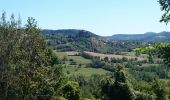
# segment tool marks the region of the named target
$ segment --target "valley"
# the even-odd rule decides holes
[[[169,25],[170,17],[170,0],[159,0],[154,2],[150,0],[101,0],[67,0],[67,2],[62,0],[49,0],[35,1],[31,0],[27,1],[11,1],[6,0],[1,1],[0,8],[2,11],[0,18],[0,100],[170,100],[170,38]],[[157,11],[160,7],[163,15],[160,17],[161,13]],[[5,16],[8,15],[5,11],[11,12],[11,16]],[[163,22],[167,25],[163,25],[158,22]],[[28,16],[34,16],[34,18]]]
[[[98,77],[100,79],[111,77],[116,73],[117,68],[118,64],[124,66],[124,70],[128,73],[132,84],[134,85],[134,89],[140,88],[136,82],[140,82],[151,87],[151,83],[153,82],[153,79],[157,79],[162,82],[167,81],[165,82],[170,82],[166,80],[167,73],[162,66],[164,66],[163,60],[153,54],[149,54],[152,52],[137,52],[138,48],[144,48],[157,43],[155,42],[161,42],[155,37],[166,37],[165,42],[160,39],[162,43],[170,41],[169,36],[170,32],[154,33],[149,32],[144,34],[134,35],[113,35],[111,39],[111,37],[105,37],[99,36],[91,32],[83,30],[70,29],[62,30],[43,31],[49,46],[56,54],[61,60],[61,64],[63,65],[63,71],[64,75],[70,79],[75,81],[83,85],[80,85],[81,90],[83,93],[82,97],[89,98],[95,98],[87,93],[91,89],[88,84],[92,84],[90,80],[94,77]],[[146,41],[148,37],[149,41]],[[93,94],[97,95],[96,93]]]

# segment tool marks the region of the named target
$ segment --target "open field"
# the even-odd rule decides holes
[[[69,52],[65,52],[68,56],[72,56],[77,55],[80,53],[75,51],[71,51]]]
[[[55,52],[59,57],[68,56],[74,56],[79,54],[79,52],[74,51],[62,52],[57,52],[59,51]]]
[[[111,73],[110,72],[105,70],[101,68],[90,68],[85,66],[93,61],[91,61],[91,60],[84,58],[80,56],[74,56],[79,53],[78,52],[56,52],[57,55],[61,60],[64,56],[67,57],[67,61],[65,61],[66,67],[63,68],[63,70],[64,74],[68,76],[73,75],[82,75],[88,77],[89,77],[94,74],[97,74],[102,75],[107,73]],[[75,63],[76,61],[76,65],[70,65],[71,61],[69,60],[72,59]],[[81,67],[77,64],[82,64]]]
[[[121,58],[125,57],[129,59],[133,59],[131,58],[135,59],[133,58],[138,58],[138,60],[143,60],[147,58],[143,57],[137,57],[133,54],[134,55],[130,54],[132,55],[123,55],[109,54],[102,54],[100,53],[88,52],[87,51],[85,52],[93,56],[103,58],[108,57],[109,59],[112,58]]]
[[[142,67],[146,67],[155,66],[160,66],[160,64],[142,64]]]
[[[56,52],[57,56],[61,59],[64,57],[68,58],[67,59],[65,62],[66,67],[63,68],[64,73],[68,76],[73,75],[79,75],[77,74],[89,77],[90,76],[93,74],[101,74],[99,75],[109,73],[109,71],[107,71],[101,68],[90,68],[89,64],[93,62],[89,59],[87,59],[81,56],[79,56],[79,52],[75,52],[73,51],[71,52]],[[147,59],[147,55],[145,54],[140,55],[140,57],[136,57],[135,54],[135,52],[122,52],[124,53],[120,55],[112,54],[102,54],[100,53],[88,52],[87,51],[85,52],[93,56],[100,56],[98,57],[103,58],[108,57],[109,59],[115,57],[113,58],[118,58],[120,59],[124,57],[125,57],[129,58],[127,59],[138,58],[138,60],[142,60]],[[159,65],[157,64],[143,64],[142,67],[157,66]],[[73,62],[77,62],[76,63],[72,65],[71,63]]]
[[[74,61],[78,64],[87,64],[91,63],[91,60],[83,58],[84,57],[78,56],[73,56],[79,53],[77,52],[56,52],[56,55],[61,59],[65,56],[68,60],[72,59]],[[68,64],[68,61],[67,62]]]
[[[65,56],[67,56],[66,52],[55,52],[57,56],[61,59]]]
[[[88,77],[89,77],[94,74],[97,74],[102,75],[107,73],[111,73],[110,72],[105,70],[101,68],[84,68],[86,67],[82,68],[84,67],[80,68],[71,66],[71,67],[64,68],[63,70],[65,74],[69,76],[72,75],[82,75]]]
[[[147,60],[147,55],[146,54],[142,54],[138,57],[135,56],[135,52],[123,52],[123,54],[122,55],[112,54],[104,54],[91,52],[85,51],[87,53],[91,55],[92,56],[99,57],[103,59],[103,58],[108,57],[109,59],[112,58],[117,58],[121,59],[121,58],[125,57],[129,59],[132,59],[137,58],[139,60]],[[85,63],[84,62],[90,63],[90,59],[88,62],[88,59],[86,59],[80,56],[74,56],[79,54],[79,52],[73,51],[69,52],[56,52],[56,54],[57,54],[59,58],[63,58],[63,56],[67,56],[68,58],[73,59],[77,62]]]
[[[135,55],[136,57],[135,52],[122,52],[122,54],[127,56],[131,56],[135,57]],[[138,57],[143,58],[147,58],[148,55],[146,54],[140,54],[140,56]]]
[[[91,63],[91,60],[83,58],[84,57],[78,56],[68,56],[68,59],[72,59],[79,64],[87,64]]]

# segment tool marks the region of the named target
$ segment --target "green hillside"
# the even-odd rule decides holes
[[[94,33],[87,31],[83,30],[69,29],[65,29],[63,30],[43,30],[43,33],[45,36],[49,46],[50,47],[55,50],[60,51],[88,51],[102,53],[119,53],[124,51],[125,52],[131,51],[135,48],[140,46],[144,46],[145,44],[145,43],[138,41],[124,41],[120,42],[114,41],[106,41],[108,40],[104,37],[96,35]]]

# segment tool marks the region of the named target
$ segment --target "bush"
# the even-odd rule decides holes
[[[155,100],[155,97],[152,95],[140,92],[137,91],[135,92],[136,96],[136,100]]]
[[[77,82],[69,81],[68,81],[66,85],[62,87],[62,94],[66,99],[71,100],[79,100],[80,98],[80,90],[79,86]]]

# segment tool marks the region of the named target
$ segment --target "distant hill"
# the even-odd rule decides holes
[[[51,46],[53,49],[61,51],[88,51],[99,52],[102,47],[104,47],[105,43],[105,40],[104,42],[103,37],[97,35],[91,32],[84,30],[69,29],[66,29],[62,30],[43,30],[43,34],[46,36],[49,46]]]
[[[142,34],[117,34],[106,38],[109,40],[120,41],[131,41],[136,40],[148,42],[170,42],[170,32],[164,32],[166,31],[158,33],[153,32],[149,32]]]
[[[81,37],[87,38],[92,37],[100,38],[98,37],[102,38],[101,37],[89,31],[84,30],[70,29],[55,30],[49,30],[45,29],[47,30],[43,30],[43,33],[47,35],[57,35],[67,37],[75,37],[73,38],[78,37],[80,38]]]
[[[141,44],[138,42],[134,42],[131,44],[132,43],[122,42],[116,42],[108,41],[107,42],[106,37],[99,36],[89,31],[84,30],[70,29],[65,29],[61,30],[43,30],[43,33],[46,38],[47,41],[49,46],[55,50],[60,51],[88,51],[102,53],[117,53],[123,51],[132,51],[133,48],[135,48],[135,46]]]

